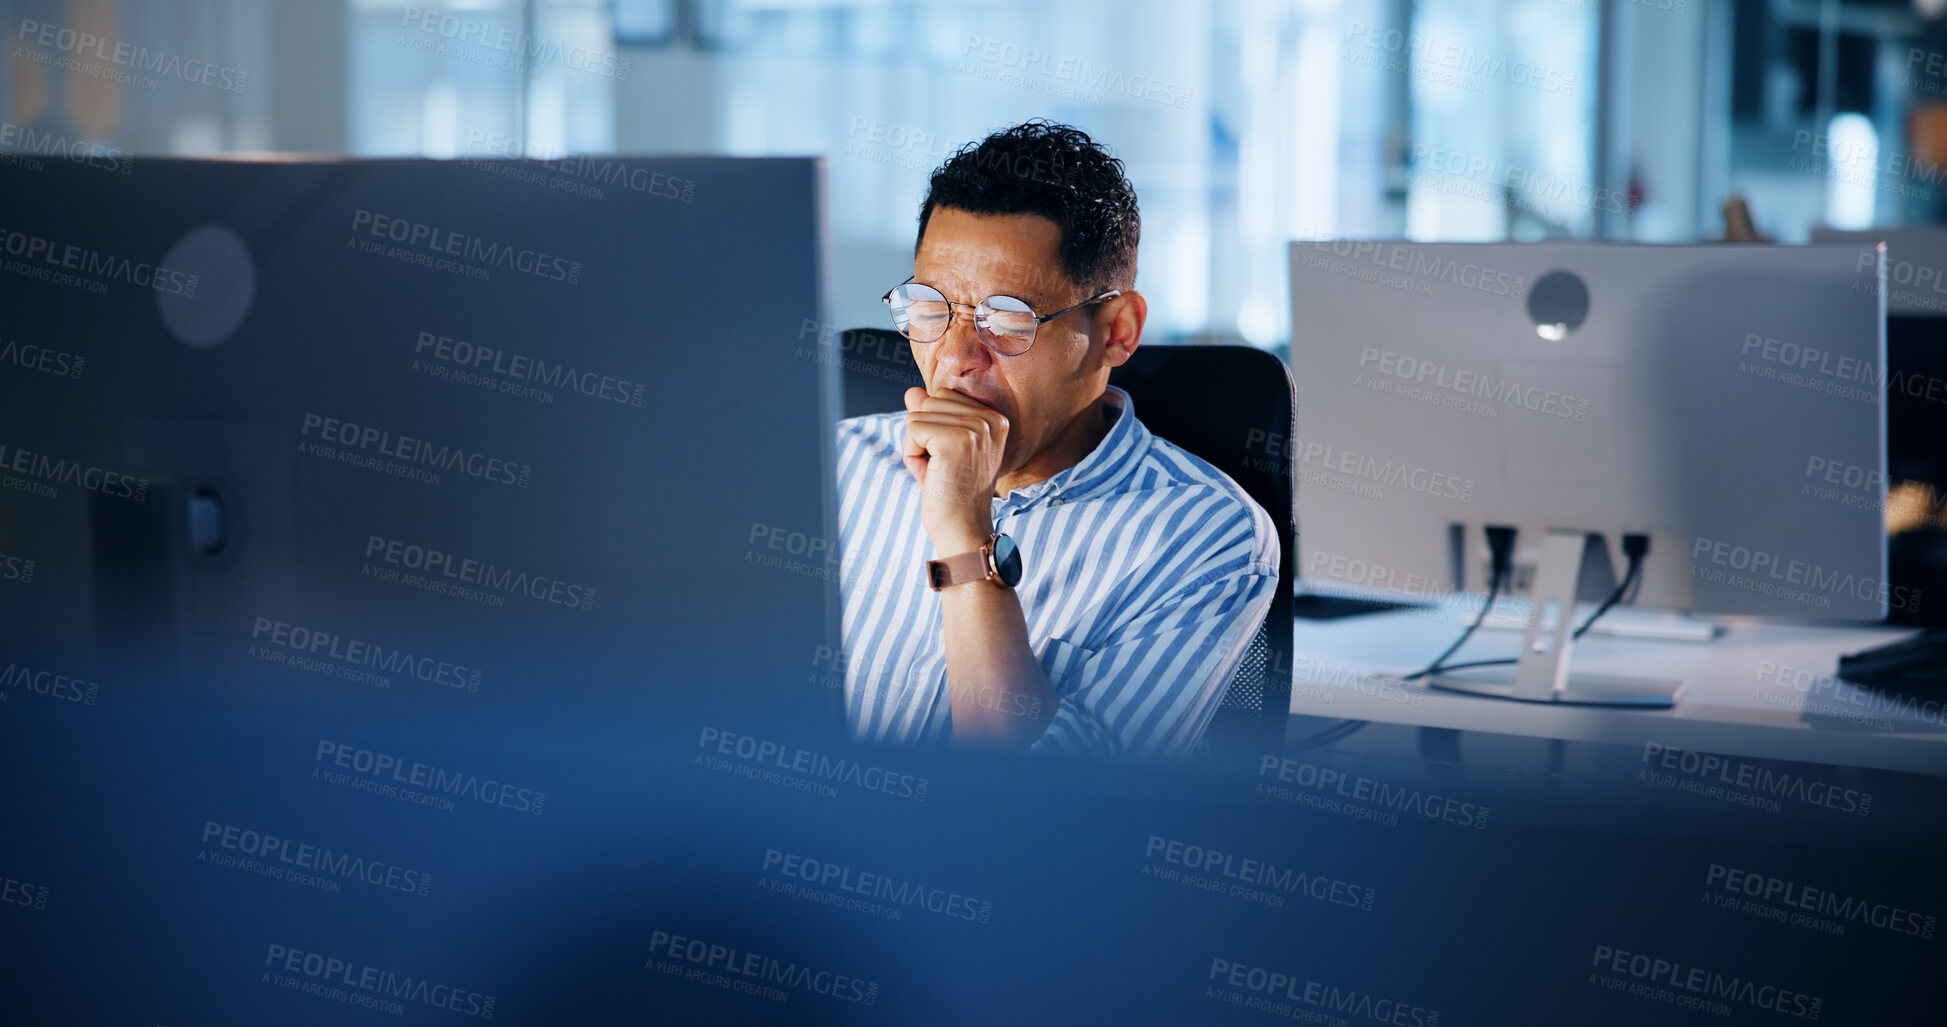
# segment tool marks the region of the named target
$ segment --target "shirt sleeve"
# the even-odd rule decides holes
[[[1121,621],[1095,649],[1086,648],[1058,639],[1048,640],[1040,661],[1059,699],[1055,713],[1033,751],[1167,760],[1183,758],[1192,750],[1220,704],[1231,678],[1268,610],[1275,589],[1279,556],[1277,536],[1260,537],[1270,520],[1258,510],[1255,517],[1243,516],[1232,536],[1185,569],[1165,568],[1176,580]]]

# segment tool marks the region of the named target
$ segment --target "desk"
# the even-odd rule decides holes
[[[1422,668],[1451,643],[1462,626],[1434,611],[1410,609],[1323,621],[1295,622],[1291,714],[1633,746],[1649,743],[1729,755],[1947,775],[1947,696],[1915,694],[1900,702],[1831,677],[1839,656],[1910,635],[1911,629],[1823,628],[1754,623],[1731,624],[1712,642],[1663,641],[1588,635],[1574,646],[1572,669],[1598,673],[1682,679],[1687,687],[1676,708],[1653,710],[1529,703],[1448,692],[1399,679]],[[1483,627],[1449,662],[1512,657],[1520,644],[1519,632]],[[1310,734],[1316,727],[1294,719],[1289,735]]]

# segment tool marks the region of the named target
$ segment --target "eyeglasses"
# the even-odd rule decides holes
[[[910,278],[881,297],[888,304],[895,328],[910,341],[921,343],[937,341],[948,330],[955,308],[974,310],[973,317],[979,339],[997,354],[1012,356],[1024,354],[1034,342],[1040,325],[1087,306],[1120,296],[1122,290],[1110,290],[1055,313],[1037,316],[1027,302],[1008,296],[990,296],[973,305],[953,303],[932,287],[914,282]]]

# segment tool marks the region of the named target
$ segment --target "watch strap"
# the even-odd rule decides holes
[[[958,584],[991,579],[998,581],[998,576],[991,572],[989,561],[992,545],[991,541],[979,549],[942,559],[927,561],[926,568],[928,585],[935,591]]]

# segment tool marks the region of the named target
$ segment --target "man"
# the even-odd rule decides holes
[[[927,387],[907,390],[905,411],[842,420],[837,438],[847,719],[853,736],[869,742],[974,744],[1144,758],[1177,758],[1190,752],[1213,715],[1272,598],[1280,554],[1274,523],[1233,480],[1143,428],[1127,394],[1106,381],[1138,346],[1148,309],[1134,285],[1140,225],[1136,197],[1118,162],[1076,128],[1036,120],[1001,131],[949,158],[933,175],[920,215],[913,276],[885,296]]]

